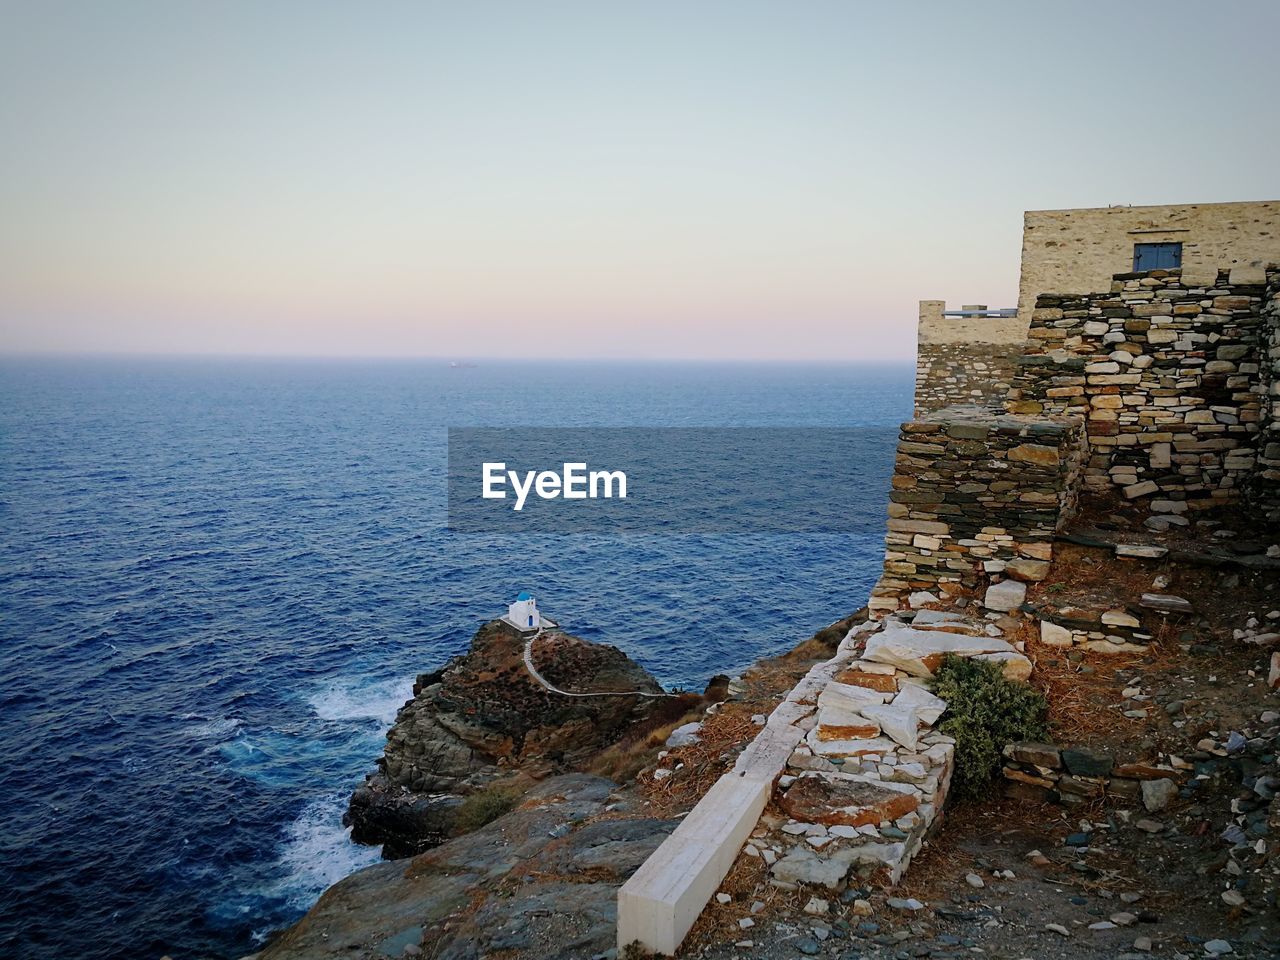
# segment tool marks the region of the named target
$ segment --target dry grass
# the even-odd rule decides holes
[[[731,766],[737,749],[750,742],[761,728],[751,721],[750,709],[740,704],[726,704],[719,712],[706,718],[696,743],[672,750],[663,762],[663,766],[674,770],[677,765],[684,764],[667,779],[655,780],[651,772],[640,775],[638,783],[655,816],[670,817],[689,810]]]
[[[700,699],[693,707],[674,719],[653,727],[644,727],[595,755],[586,767],[585,772],[611,779],[620,784],[631,781],[648,765],[654,761],[673,731],[680,726],[699,719],[703,713]]]
[[[712,898],[687,936],[681,953],[692,957],[705,947],[746,939],[759,939],[761,930],[767,930],[774,919],[790,918],[801,913],[804,905],[812,895],[823,895],[820,890],[787,891],[770,885],[767,863],[761,858],[740,855],[717,890],[731,896],[730,903],[722,904]],[[757,926],[744,931],[738,924],[739,919],[751,917]],[[757,914],[750,914],[751,904],[758,901],[765,905]]]

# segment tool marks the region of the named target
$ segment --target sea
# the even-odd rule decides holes
[[[328,885],[380,858],[378,849],[354,845],[340,821],[347,798],[372,766],[415,677],[466,650],[474,631],[524,589],[534,590],[542,609],[579,637],[618,645],[668,687],[700,690],[713,674],[739,672],[762,656],[779,653],[864,603],[882,563],[884,514],[895,426],[912,412],[911,366],[361,360],[134,357],[52,358],[0,357],[0,695],[0,956],[8,958],[235,958],[302,914]],[[849,491],[850,529],[461,535],[447,529],[446,478],[449,427],[865,427],[872,446],[862,482]]]

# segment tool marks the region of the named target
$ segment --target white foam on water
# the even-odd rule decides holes
[[[336,793],[310,800],[288,828],[280,847],[273,873],[278,878],[271,883],[268,895],[281,898],[291,907],[301,910],[308,909],[325,889],[359,869],[380,861],[380,848],[355,844],[350,838],[350,829],[343,826],[341,819],[347,803],[347,795]]]
[[[397,712],[413,695],[413,680],[408,678],[374,681],[364,678],[335,681],[311,696],[308,701],[317,716],[322,720],[335,721],[360,721],[375,720],[387,729],[394,722]]]
[[[194,724],[188,731],[192,736],[202,739],[223,740],[237,736],[244,722],[238,718],[223,718],[210,720]],[[189,713],[182,719],[203,719]]]

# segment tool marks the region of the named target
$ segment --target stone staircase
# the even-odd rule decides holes
[[[1031,660],[1003,638],[994,623],[948,612],[921,609],[854,626],[831,659],[814,666],[770,716],[760,734],[675,831],[623,887],[619,895],[619,949],[637,941],[650,952],[672,955],[739,856],[763,859],[769,866],[770,882],[787,890],[809,884],[839,890],[852,883],[896,884],[941,817],[953,770],[955,742],[935,728],[947,706],[927,688],[936,668],[948,654],[999,663],[1009,678],[1026,679],[1031,673]]]

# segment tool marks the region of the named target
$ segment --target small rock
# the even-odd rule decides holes
[[[1025,583],[1015,580],[1004,580],[999,583],[993,584],[986,591],[983,603],[987,609],[1003,612],[1007,612],[1018,609],[1025,600],[1027,587]]]
[[[924,904],[915,898],[902,898],[890,897],[886,902],[891,909],[907,912],[915,912],[924,908]]]
[[[829,909],[829,901],[815,896],[810,899],[803,909],[806,914],[817,916],[826,915]]]
[[[755,921],[748,917],[745,917],[738,920],[739,928],[745,930],[755,926]]]
[[[699,733],[702,727],[702,723],[694,721],[676,728],[669,736],[665,744],[667,748],[673,749],[692,745],[700,741]]]
[[[1228,954],[1234,952],[1232,946],[1229,942],[1222,939],[1213,939],[1208,941],[1204,944],[1204,948],[1207,953],[1216,956]]]
[[[1133,944],[1134,949],[1143,952],[1151,952],[1153,945],[1151,938],[1147,937],[1137,937]]]
[[[1184,598],[1167,594],[1143,593],[1139,604],[1143,607],[1163,612],[1184,613],[1191,613],[1193,609],[1191,603]]]
[[[732,898],[729,894],[723,893],[717,893],[715,898],[719,904],[727,904],[731,902]]]
[[[1050,923],[1045,926],[1046,930],[1056,933],[1064,937],[1070,937],[1070,932],[1066,927],[1057,923]]]
[[[1148,812],[1158,812],[1166,808],[1171,801],[1177,796],[1178,789],[1177,785],[1173,780],[1165,778],[1163,779],[1142,781],[1141,788],[1143,803]]]
[[[982,889],[985,887],[985,883],[982,877],[974,873],[968,873],[965,879],[968,885],[976,889]]]
[[[1164,825],[1160,822],[1145,818],[1137,821],[1135,825],[1137,828],[1151,834],[1157,833],[1164,829]]]
[[[1243,895],[1238,890],[1232,889],[1224,891],[1221,895],[1222,901],[1231,907],[1240,907],[1244,905],[1246,901]]]

